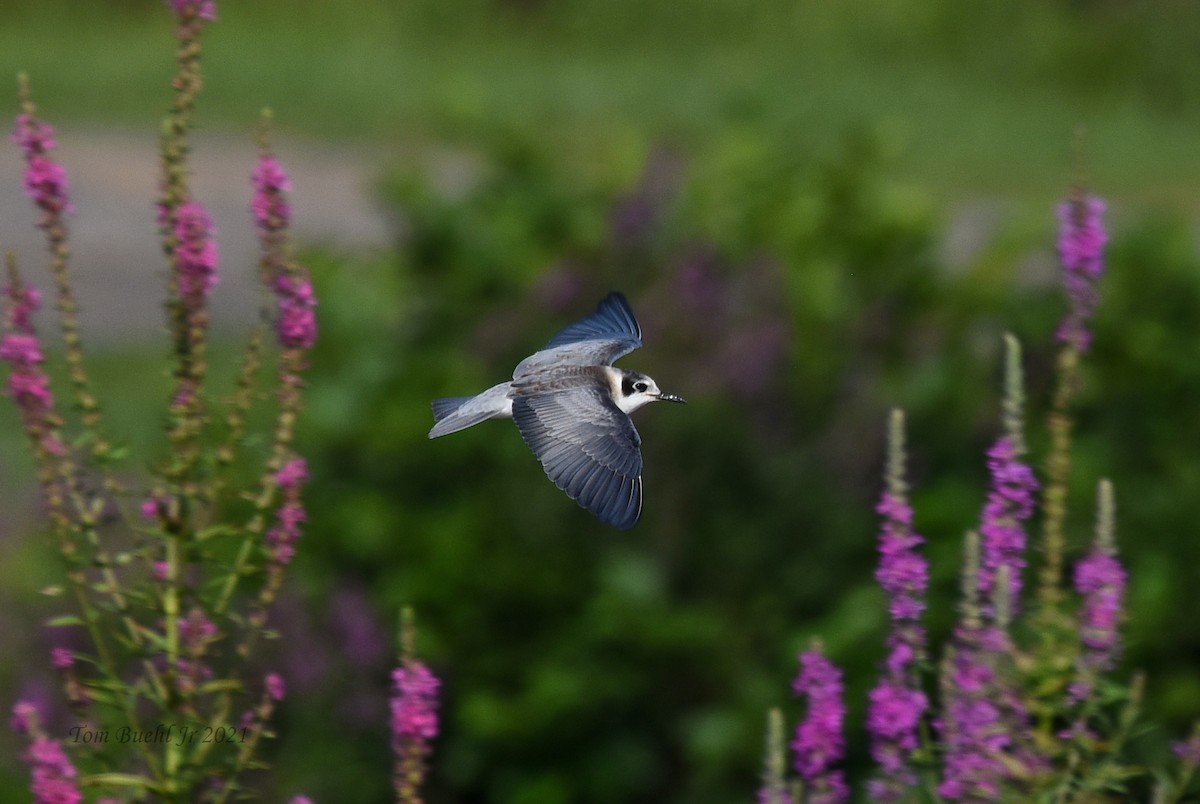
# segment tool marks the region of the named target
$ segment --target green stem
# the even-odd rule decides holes
[[[1067,345],[1059,352],[1058,367],[1058,381],[1047,426],[1051,437],[1050,451],[1046,463],[1047,481],[1043,495],[1043,512],[1042,545],[1044,561],[1039,580],[1039,600],[1045,615],[1061,604],[1063,592],[1061,585],[1065,541],[1064,526],[1067,510],[1068,483],[1070,468],[1070,454],[1073,423],[1068,410],[1078,385],[1079,354],[1072,345]]]

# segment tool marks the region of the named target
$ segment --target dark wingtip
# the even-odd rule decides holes
[[[631,517],[630,512],[626,511],[609,517],[598,517],[603,522],[618,530],[625,532],[632,530],[636,525],[640,519],[640,509],[633,511]]]

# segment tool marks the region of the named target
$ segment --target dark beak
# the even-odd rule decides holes
[[[664,394],[660,393],[657,398],[660,401],[665,401],[677,403],[686,403],[686,400],[679,396],[671,394]]]

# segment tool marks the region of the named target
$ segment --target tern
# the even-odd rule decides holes
[[[518,363],[511,381],[502,382],[475,396],[443,398],[432,401],[435,424],[428,435],[432,439],[462,430],[489,419],[512,418],[523,438],[556,486],[602,521],[624,531],[639,520],[643,500],[641,438],[628,414],[653,401],[686,402],[681,397],[661,392],[654,380],[643,373],[612,367],[613,362],[643,345],[641,329],[624,295],[614,291],[601,301],[593,313],[563,329],[542,349]]]

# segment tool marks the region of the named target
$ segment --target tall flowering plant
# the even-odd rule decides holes
[[[1108,479],[1098,482],[1095,534],[1066,584],[1066,513],[1072,425],[1071,404],[1080,384],[1080,359],[1091,347],[1089,324],[1100,300],[1099,282],[1104,272],[1104,202],[1078,191],[1058,210],[1062,226],[1058,246],[1068,310],[1056,333],[1059,343],[1057,383],[1048,420],[1049,444],[1043,483],[1025,456],[1020,345],[1007,335],[1003,430],[986,454],[989,484],[978,528],[967,533],[959,618],[935,668],[929,665],[922,618],[928,574],[907,493],[902,413],[894,412],[889,428],[885,489],[877,509],[882,518],[876,579],[887,596],[891,623],[881,677],[869,695],[866,724],[876,768],[867,785],[873,801],[1126,801],[1130,780],[1146,773],[1122,756],[1135,724],[1144,681],[1140,673],[1125,683],[1112,677],[1119,657],[1127,575],[1116,550],[1114,490]],[[784,778],[778,709],[771,713],[766,773],[758,801],[788,804],[845,799],[841,776],[828,776],[842,749],[841,672],[821,654],[803,655],[800,690],[810,698],[809,712],[793,745],[800,785],[789,788]],[[1200,723],[1191,738],[1174,746],[1178,773],[1159,773],[1154,801],[1179,801],[1200,765]],[[1027,523],[1040,507],[1042,531],[1034,606],[1021,607],[1028,548]]]
[[[887,640],[887,655],[880,680],[870,693],[868,719],[872,736],[872,754],[881,772],[870,783],[872,796],[882,801],[899,801],[917,780],[911,760],[919,745],[919,726],[929,702],[919,683],[919,669],[926,652],[926,635],[921,619],[925,606],[924,598],[928,585],[928,564],[917,548],[925,541],[913,528],[913,511],[907,497],[902,411],[894,411],[889,425],[886,488],[877,509],[883,520],[879,542],[880,561],[875,577],[889,597],[889,611],[892,627]]]
[[[411,610],[404,609],[400,637],[402,652],[400,664],[392,670],[391,726],[393,751],[395,755],[394,790],[398,804],[422,804],[421,788],[425,777],[433,739],[437,736],[439,727],[438,705],[441,682],[423,661],[416,657],[414,646],[415,632]]]
[[[262,251],[258,267],[264,289],[263,322],[251,332],[229,400],[213,400],[208,381],[209,294],[220,277],[220,255],[211,216],[189,186],[188,140],[201,81],[202,32],[217,17],[214,0],[169,0],[178,42],[173,104],[163,127],[157,219],[169,277],[167,291],[174,387],[166,404],[167,451],[144,482],[113,471],[122,454],[110,440],[88,375],[71,281],[68,215],[73,211],[66,168],[56,159],[53,129],[39,117],[24,77],[20,86],[21,108],[12,138],[26,159],[25,189],[38,211],[37,225],[44,233],[70,388],[54,389],[44,369],[47,357],[34,321],[44,297],[7,258],[0,357],[8,366],[6,386],[33,448],[41,492],[65,570],[64,584],[48,589],[68,610],[51,624],[84,631],[86,637],[55,648],[49,660],[58,671],[75,718],[66,735],[51,735],[34,704],[18,700],[13,709],[12,728],[28,737],[32,791],[39,802],[81,801],[84,792],[116,799],[222,802],[246,794],[245,772],[262,766],[261,751],[286,685],[281,675],[257,669],[256,648],[269,631],[269,613],[300,540],[306,516],[301,495],[308,467],[292,446],[309,352],[316,339],[315,296],[307,271],[289,253],[290,179],[261,136],[262,154],[247,192]],[[250,447],[247,418],[259,399],[265,366],[276,365],[274,421],[265,451]],[[279,357],[268,359],[272,329]],[[248,488],[244,465],[258,466]]]

